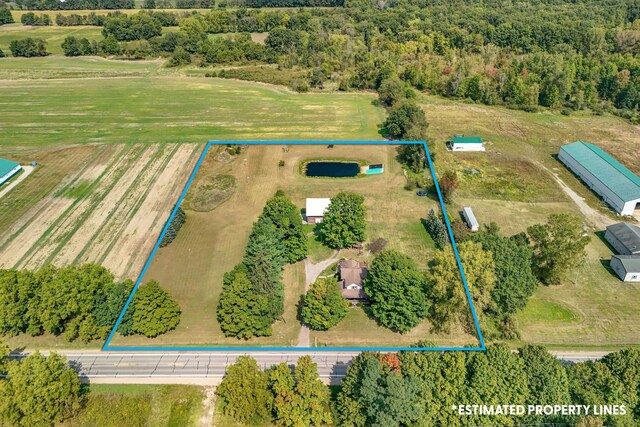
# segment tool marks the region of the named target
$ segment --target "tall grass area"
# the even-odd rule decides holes
[[[84,427],[95,426],[105,427],[170,426],[178,427],[196,425],[202,410],[203,391],[201,387],[181,385],[115,385],[97,384],[91,386],[86,401],[86,406],[77,416],[64,422],[61,426],[68,427]]]

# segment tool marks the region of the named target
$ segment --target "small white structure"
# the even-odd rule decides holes
[[[450,150],[455,151],[480,151],[484,153],[485,149],[482,138],[478,137],[474,137],[454,136],[451,140],[448,145]]]
[[[640,256],[628,255],[614,255],[611,259],[610,266],[624,282],[640,282]]]
[[[462,213],[465,220],[465,221],[472,232],[477,232],[479,229],[479,224],[471,208],[469,207],[463,207],[463,209]]]
[[[322,223],[324,215],[329,206],[331,202],[331,198],[306,198],[306,220],[308,224],[313,224]]]
[[[611,244],[618,254],[625,255],[636,255],[640,256],[640,227],[625,222],[621,222],[606,227],[606,231],[604,236],[608,243]]]

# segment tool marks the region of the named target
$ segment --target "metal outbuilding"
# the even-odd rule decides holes
[[[463,207],[463,209],[462,213],[465,220],[468,226],[472,232],[477,232],[479,229],[479,224],[471,208],[469,207]]]
[[[640,209],[640,178],[625,167],[604,151],[595,145],[584,142],[575,142],[561,147],[558,158],[562,162],[620,215],[633,215],[636,209]]]
[[[7,181],[13,176],[19,172],[22,168],[19,163],[5,159],[0,158],[0,185],[4,184]]]

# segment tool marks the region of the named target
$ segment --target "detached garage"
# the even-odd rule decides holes
[[[620,215],[633,215],[636,209],[640,209],[640,177],[634,174],[612,157],[597,146],[584,142],[575,142],[561,147],[558,158],[562,162]]]
[[[15,162],[5,159],[0,158],[0,185],[4,184],[7,181],[13,176],[19,172],[22,168],[19,163]]]
[[[614,270],[621,280],[628,282],[640,282],[640,257],[631,255],[616,255],[611,258],[610,267]]]

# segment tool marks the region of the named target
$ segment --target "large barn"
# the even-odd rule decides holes
[[[13,176],[19,172],[22,168],[19,163],[5,159],[0,158],[0,185],[4,184],[7,181]]]
[[[575,142],[561,147],[558,158],[572,171],[620,215],[633,215],[637,209],[640,209],[640,178],[625,167],[612,157],[597,146],[584,142]]]

